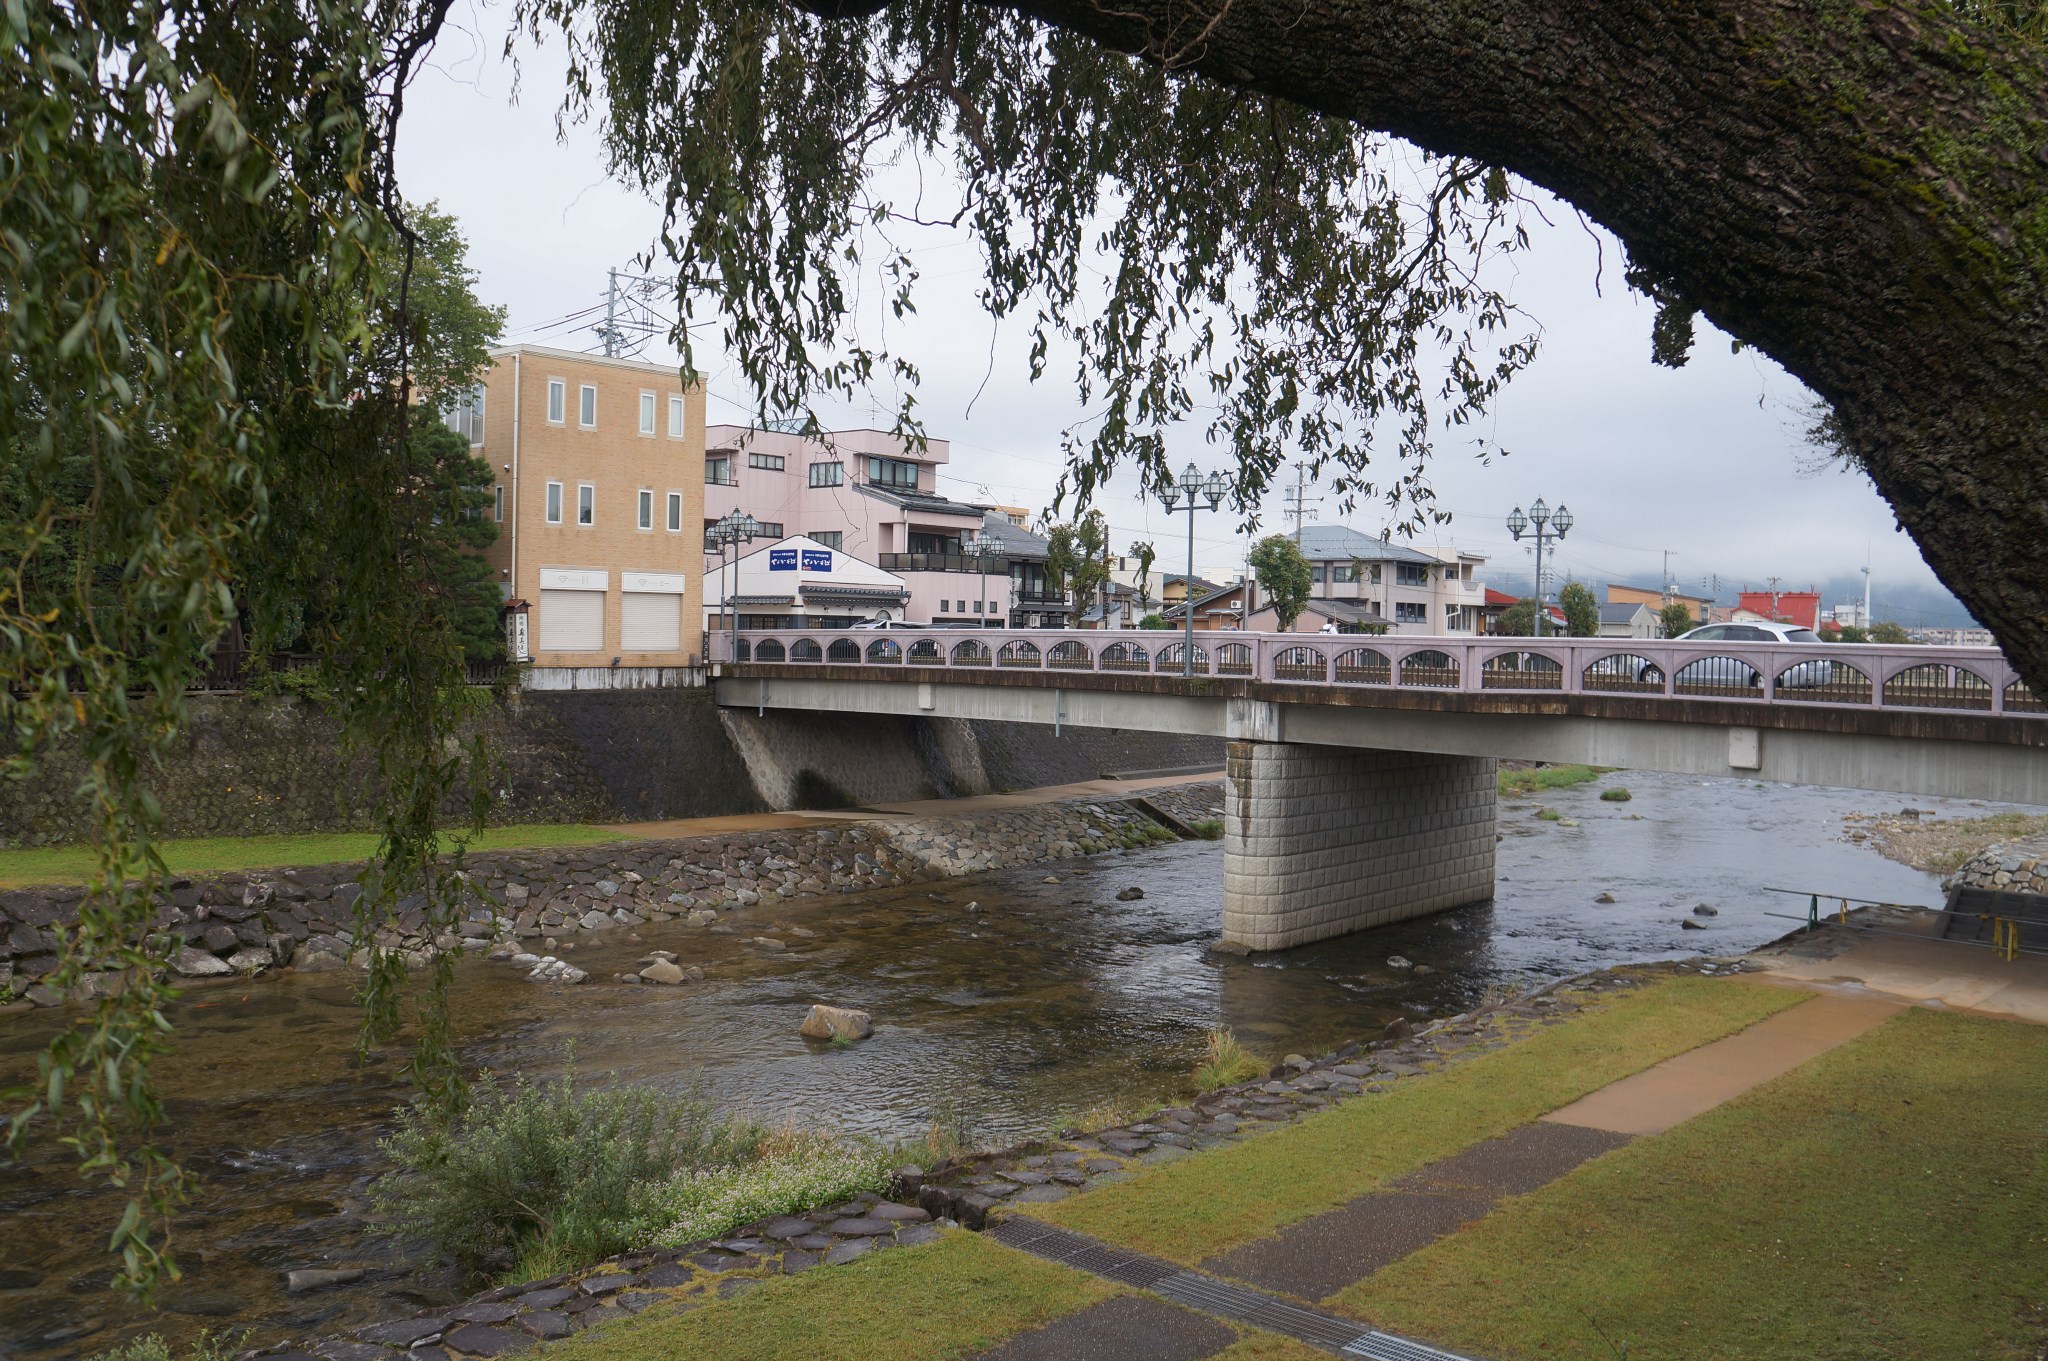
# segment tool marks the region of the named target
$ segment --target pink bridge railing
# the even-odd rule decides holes
[[[1690,643],[1612,638],[1504,638],[1202,632],[1195,636],[1193,674],[1291,684],[1431,691],[1622,694],[1889,709],[1967,711],[2039,717],[2048,709],[1996,649],[1874,645]],[[713,660],[816,666],[895,666],[924,671],[1028,670],[1061,673],[1180,675],[1184,671],[1182,634],[1145,630],[1004,631],[1000,630],[810,631],[752,631],[714,635],[709,644]]]

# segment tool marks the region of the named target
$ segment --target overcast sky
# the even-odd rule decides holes
[[[1531,217],[1534,249],[1518,257],[1511,297],[1543,326],[1543,353],[1496,401],[1485,437],[1512,455],[1483,466],[1454,435],[1440,440],[1431,478],[1454,521],[1437,532],[1440,542],[1490,555],[1488,578],[1496,585],[1527,588],[1529,555],[1508,536],[1503,517],[1538,497],[1569,506],[1577,522],[1557,554],[1562,569],[1594,584],[1623,580],[1655,585],[1666,563],[1682,591],[1717,585],[1724,600],[1740,588],[1823,589],[1830,605],[1856,591],[1868,555],[1879,615],[1926,623],[1964,622],[1886,506],[1862,477],[1800,472],[1807,405],[1803,389],[1763,355],[1732,353],[1727,338],[1703,324],[1690,364],[1674,372],[1649,362],[1650,305],[1621,286],[1619,246],[1607,238],[1601,289],[1595,239],[1567,207],[1546,204],[1553,227]],[[498,58],[507,12],[470,9],[409,96],[400,150],[401,182],[414,200],[436,199],[464,228],[485,300],[508,307],[507,339],[594,350],[591,332],[547,325],[602,300],[607,267],[626,266],[655,239],[660,207],[606,179],[594,128],[555,129],[562,70],[554,54],[525,51],[515,105],[512,69]],[[978,256],[962,245],[919,252],[924,281],[913,326],[892,329],[888,342],[923,368],[919,405],[929,434],[951,440],[952,463],[938,490],[959,498],[1045,508],[1060,470],[1060,431],[1081,416],[1067,367],[1055,361],[1039,384],[1028,383],[1021,327],[996,337],[973,301]],[[1186,521],[1140,499],[1127,473],[1103,502],[1119,547],[1143,537],[1160,546],[1163,571],[1184,567]],[[1196,566],[1208,576],[1235,572],[1246,546],[1228,515],[1199,515]],[[711,371],[710,420],[741,421],[752,407],[732,372]],[[1315,520],[1379,533],[1379,508],[1362,505],[1347,517],[1326,497]],[[1223,457],[1189,427],[1172,461],[1220,468]],[[885,424],[894,395],[881,392],[873,409],[820,409],[827,420]],[[1263,532],[1291,527],[1277,491],[1265,505]],[[646,357],[672,358],[658,342]]]

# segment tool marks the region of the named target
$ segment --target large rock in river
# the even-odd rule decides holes
[[[800,1028],[800,1032],[804,1037],[825,1040],[841,1037],[854,1040],[866,1038],[872,1034],[873,1028],[870,1016],[865,1012],[814,1003]]]

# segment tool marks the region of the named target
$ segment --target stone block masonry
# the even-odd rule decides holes
[[[473,891],[439,944],[483,949],[502,941],[530,941],[683,918],[705,926],[725,913],[790,899],[931,880],[1079,856],[1171,837],[1139,809],[1120,801],[1069,801],[995,813],[841,824],[833,827],[473,854],[463,864]],[[186,979],[231,978],[289,965],[302,971],[334,970],[350,963],[360,865],[335,865],[258,871],[167,883],[159,896],[157,920],[166,967]],[[74,886],[0,892],[0,1012],[88,999],[120,985],[116,973],[87,973],[71,998],[48,985],[83,892]],[[402,902],[396,920],[376,935],[377,945],[423,959],[429,942],[424,901]]]
[[[1491,758],[1358,750],[1274,742],[1232,741],[1226,752],[1224,942],[1253,951],[1286,948],[1488,899],[1494,892],[1497,762]]]

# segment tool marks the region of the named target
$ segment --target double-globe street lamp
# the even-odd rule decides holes
[[[764,527],[749,514],[735,509],[714,523],[707,532],[707,539],[719,548],[721,556],[721,584],[725,584],[728,559],[734,569],[731,584],[725,586],[723,604],[728,614],[730,647],[728,660],[737,660],[737,610],[735,602],[737,554],[732,551],[738,544],[762,536]]]
[[[1183,607],[1186,618],[1183,658],[1183,675],[1192,677],[1193,673],[1194,630],[1193,611],[1195,600],[1194,585],[1194,515],[1200,501],[1206,499],[1208,511],[1216,511],[1229,488],[1221,473],[1213,472],[1203,479],[1194,463],[1189,462],[1178,483],[1169,478],[1158,486],[1157,491],[1168,513],[1188,513],[1188,552]]]
[[[1533,528],[1535,540],[1536,566],[1534,599],[1535,609],[1534,635],[1543,637],[1546,612],[1543,596],[1543,558],[1546,541],[1562,541],[1574,521],[1566,507],[1561,504],[1553,513],[1543,499],[1538,498],[1530,507],[1526,516],[1519,505],[1508,515],[1506,523],[1516,541]]]

